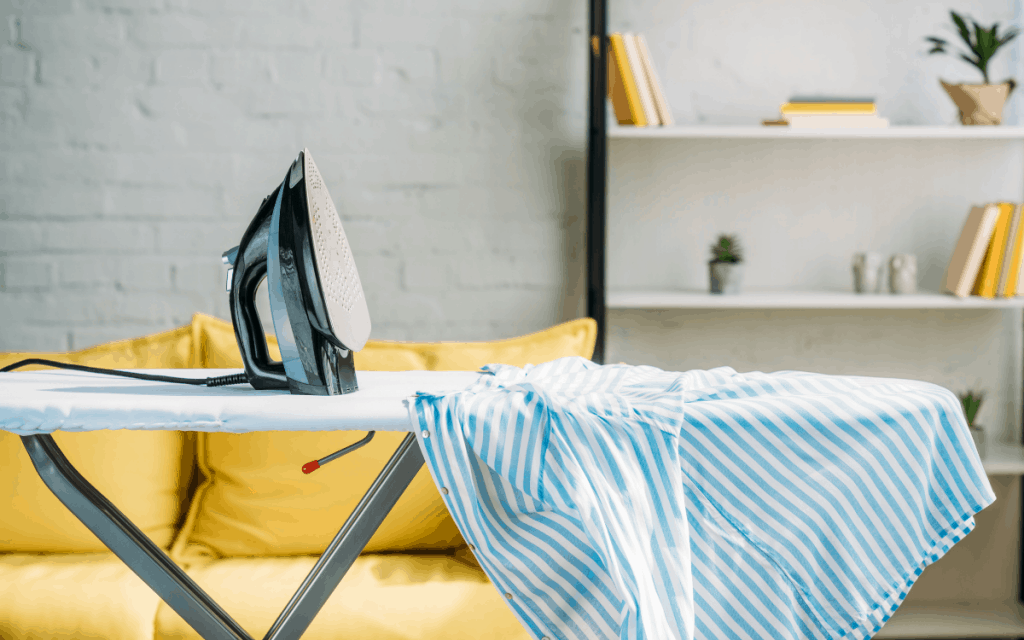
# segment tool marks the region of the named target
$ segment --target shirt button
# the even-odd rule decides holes
[[[509,592],[505,592],[505,596],[508,600],[512,600],[513,599],[513,595]]]
[[[546,636],[545,636],[540,639],[542,640],[551,640]]]
[[[428,430],[423,430],[421,434],[423,438],[429,438],[430,434]]]
[[[441,489],[440,490],[443,495],[448,495],[449,493],[448,489],[445,487],[441,487]]]
[[[474,552],[476,551],[476,547],[472,544],[469,544],[469,549]]]

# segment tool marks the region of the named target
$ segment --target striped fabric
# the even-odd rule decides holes
[[[973,515],[995,500],[954,394],[936,385],[905,380],[830,376],[796,372],[738,374],[730,368],[673,373],[651,367],[599,366],[579,357],[523,368],[491,364],[478,383],[458,393],[417,395],[411,411],[426,462],[456,521],[485,571],[532,636],[551,640],[785,638],[870,638],[896,609],[921,571],[974,528]]]

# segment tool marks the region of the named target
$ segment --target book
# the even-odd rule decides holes
[[[621,79],[620,73],[614,61],[614,54],[609,46],[609,60],[607,66],[607,95],[611,102],[614,115],[616,120],[619,125],[630,125],[634,124],[625,90],[625,85]]]
[[[647,124],[651,126],[658,126],[660,122],[651,89],[638,46],[635,35],[627,32],[623,37],[627,58],[632,75],[635,80],[641,104]]]
[[[636,39],[637,47],[640,53],[646,75],[651,88],[659,120],[662,125],[669,126],[674,125],[674,120],[659,79],[657,75],[652,62],[652,58],[645,39],[642,34],[637,34]]]
[[[789,99],[789,103],[875,103],[875,97],[848,97],[826,96],[817,96],[809,95],[807,96],[794,96]]]
[[[880,117],[874,114],[790,114],[783,116],[789,121],[789,125],[793,128],[883,128],[889,125],[888,119]]]
[[[1024,296],[1024,286],[1021,285],[1020,279],[1021,275],[1024,275],[1024,241],[1022,241],[1021,254],[1018,263],[1016,264],[1014,273],[1017,277],[1009,285],[1007,295],[1010,296]],[[1022,219],[1021,227],[1024,227],[1024,219]],[[1024,209],[1024,204],[1020,206]],[[1022,234],[1024,234],[1024,230],[1022,230]]]
[[[1021,233],[1024,229],[1021,225],[1021,205],[1007,204],[1013,209],[1010,218],[1010,223],[1003,260],[1000,270],[999,282],[996,293],[997,297],[1011,297],[1014,293],[1008,293],[1011,289],[1015,290],[1020,261]]]
[[[969,295],[978,275],[995,227],[999,214],[998,206],[990,204],[972,207],[966,220],[947,268],[944,290],[959,297],[965,297]]]
[[[647,122],[641,104],[635,81],[632,75],[628,61],[624,41],[621,33],[611,33],[609,37],[608,86],[608,93],[611,98],[617,121],[621,125],[646,126]]]
[[[999,271],[1002,264],[1013,206],[1007,203],[995,205],[998,212],[997,221],[990,241],[987,248],[980,272],[974,285],[973,294],[987,298],[994,298],[997,290]]]
[[[787,102],[780,107],[780,111],[783,115],[800,114],[876,114],[875,104],[871,102],[862,103],[854,102],[808,102],[802,103]]]

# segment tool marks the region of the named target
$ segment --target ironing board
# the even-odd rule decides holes
[[[409,432],[265,636],[265,640],[296,640],[302,635],[424,463],[407,400],[418,392],[434,393],[465,388],[479,378],[476,372],[358,372],[359,392],[340,396],[294,396],[285,391],[256,391],[247,385],[209,387],[153,382],[60,370],[4,373],[0,378],[0,429],[20,435],[38,474],[55,495],[115,554],[206,640],[251,640],[250,636],[149,538],[72,467],[50,434],[55,431],[81,432],[105,429],[170,430],[242,433],[256,431],[327,431],[344,430]],[[178,369],[145,373],[202,378],[238,372],[222,370]]]

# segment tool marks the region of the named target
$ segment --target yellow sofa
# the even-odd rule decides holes
[[[77,469],[161,546],[255,638],[262,637],[397,445],[403,434],[379,433],[369,445],[307,476],[299,467],[361,438],[362,432],[268,432],[241,434],[100,431],[89,433],[55,433],[54,438]],[[0,638],[6,640],[82,639],[173,640],[200,637],[75,519],[39,480],[18,437],[0,431]],[[469,553],[424,466],[304,636],[309,639],[382,640],[501,638],[527,640],[527,635]],[[403,343],[372,341],[354,359],[358,370],[474,370],[492,361],[523,366],[565,356],[591,357],[597,328],[591,319],[580,319],[511,340],[471,343]],[[63,361],[111,368],[242,367],[231,324],[197,313],[190,325],[152,336],[49,357]],[[0,353],[0,366],[39,354]]]

